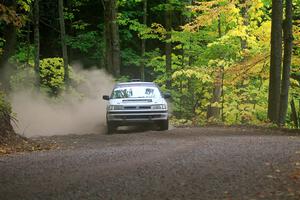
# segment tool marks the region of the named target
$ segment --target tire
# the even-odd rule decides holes
[[[107,133],[108,135],[112,134],[116,132],[117,126],[116,124],[111,122],[107,122]]]
[[[169,120],[163,120],[165,121],[160,121],[159,124],[159,130],[161,131],[165,131],[169,129]]]

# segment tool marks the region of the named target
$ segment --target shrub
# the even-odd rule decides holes
[[[47,58],[40,61],[40,67],[41,87],[49,91],[47,92],[51,95],[57,96],[59,93],[65,90],[64,79],[64,63],[62,58]]]
[[[0,117],[2,117],[5,113],[7,114],[11,114],[11,108],[10,104],[6,101],[5,96],[3,92],[0,92]]]
[[[2,138],[1,136],[4,136],[13,131],[11,124],[11,114],[12,112],[10,104],[6,101],[4,93],[0,92],[0,94],[0,144],[2,140],[1,139]]]

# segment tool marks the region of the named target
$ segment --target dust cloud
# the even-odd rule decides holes
[[[26,91],[16,92],[11,95],[11,100],[14,114],[16,113],[17,122],[13,124],[16,132],[27,137],[60,135],[75,134],[80,134],[105,133],[105,123],[106,102],[102,99],[102,95],[106,94],[110,94],[114,84],[114,79],[104,71],[100,70],[79,70],[79,67],[73,67],[81,76],[85,77],[85,82],[78,86],[77,90],[84,94],[84,98],[74,98],[74,95],[66,94],[57,102],[49,101],[49,99],[40,94],[33,94],[32,91]]]

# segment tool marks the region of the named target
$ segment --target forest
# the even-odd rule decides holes
[[[1,84],[0,101],[0,128],[2,135],[11,128],[11,120],[19,116],[14,114],[10,101],[11,92],[27,89],[47,95],[54,103],[65,93],[71,93],[76,98],[84,98],[76,88],[83,80],[73,67],[74,63],[80,63],[85,70],[94,69],[104,69],[114,77],[116,82],[137,79],[156,82],[162,90],[170,92],[172,96],[172,124],[180,126],[200,126],[208,124],[275,126],[291,128],[299,128],[300,122],[300,0],[162,0],[0,0],[0,80]]]

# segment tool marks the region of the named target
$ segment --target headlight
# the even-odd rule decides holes
[[[123,108],[123,106],[121,105],[111,105],[107,108],[110,110],[122,110]]]
[[[158,110],[159,109],[166,109],[166,105],[164,104],[161,104],[157,105],[153,105],[152,108],[153,109],[157,110],[156,109]]]

